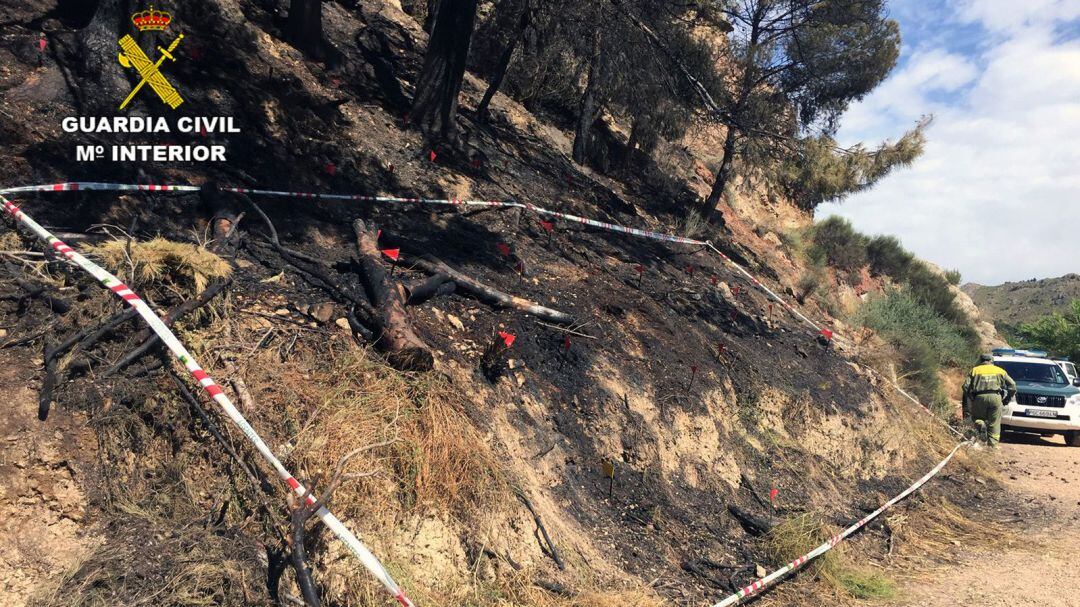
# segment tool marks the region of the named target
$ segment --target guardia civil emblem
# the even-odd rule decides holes
[[[174,110],[182,104],[184,100],[174,86],[165,78],[160,69],[165,60],[175,61],[174,51],[184,37],[181,33],[167,48],[156,47],[161,54],[156,61],[152,61],[130,35],[124,35],[119,41],[120,50],[119,63],[126,68],[134,68],[142,78],[119,107],[122,110],[131,102],[139,91],[147,84],[160,100]],[[154,31],[163,32],[173,20],[170,13],[154,9],[152,4],[147,11],[136,12],[130,20],[139,32]]]

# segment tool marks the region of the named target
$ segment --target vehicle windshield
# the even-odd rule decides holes
[[[1002,368],[1016,381],[1025,381],[1049,384],[1057,384],[1064,385],[1070,383],[1061,369],[1055,364],[1007,361],[998,361],[993,363]]]

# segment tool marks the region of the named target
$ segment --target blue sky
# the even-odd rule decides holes
[[[916,254],[941,266],[960,270],[966,281],[990,284],[1080,272],[1080,0],[891,0],[889,12],[900,23],[903,42],[900,61],[886,82],[846,113],[838,137],[845,146],[861,141],[871,145],[900,135],[924,115],[933,114],[925,154],[910,168],[899,169],[872,189],[839,202],[820,206],[815,215],[820,218],[835,214],[850,219],[859,230],[871,234],[895,234]]]

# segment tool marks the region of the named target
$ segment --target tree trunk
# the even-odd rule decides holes
[[[286,28],[286,37],[288,42],[309,56],[317,59],[321,58],[323,47],[322,0],[291,0]]]
[[[418,80],[411,114],[413,123],[430,138],[441,141],[452,139],[455,133],[455,120],[459,94],[465,69],[475,18],[478,0],[441,0],[434,28],[429,40],[422,71]]]
[[[580,165],[584,165],[587,155],[589,133],[596,118],[597,110],[597,89],[599,88],[602,38],[601,31],[598,27],[594,34],[586,85],[575,131],[572,156],[574,161]]]
[[[531,8],[527,0],[522,9],[522,13],[506,44],[500,56],[488,87],[476,110],[477,121],[484,124],[487,120],[490,102],[501,86],[512,59],[513,54],[519,41],[528,25],[531,15]]]
[[[113,113],[130,88],[124,69],[117,60],[119,38],[125,34],[131,34],[136,39],[140,38],[129,21],[134,10],[130,0],[101,0],[89,24],[78,32],[75,45],[71,51],[70,64],[77,66],[77,71],[84,76],[74,92],[83,113],[92,114],[107,110]]]
[[[736,129],[729,125],[723,149],[723,158],[710,194],[706,200],[703,209],[703,216],[710,220],[717,214],[716,208],[722,198],[727,186],[730,182],[733,171],[733,162],[736,145]]]

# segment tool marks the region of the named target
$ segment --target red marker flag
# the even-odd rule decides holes
[[[44,52],[47,46],[47,41],[46,37],[43,32],[40,36],[38,43],[38,47],[40,52]]]
[[[431,162],[435,162],[435,161],[437,157],[437,153],[433,150],[429,152],[429,158]]]
[[[640,274],[642,274],[644,270],[644,269],[643,265],[639,264],[637,264],[636,267],[636,271]]]
[[[696,268],[692,265],[688,265],[686,269],[687,273],[692,277]]]
[[[511,253],[511,247],[505,243],[497,243],[496,247],[500,254],[505,257],[509,257]]]
[[[502,339],[504,343],[507,348],[511,347],[515,340],[516,340],[516,336],[512,334],[505,332],[501,331],[497,333]]]
[[[329,162],[324,165],[324,170],[328,175],[333,176],[336,174],[336,166],[333,162]]]
[[[564,351],[568,352],[570,348],[571,344],[571,343],[570,339],[568,335],[564,335],[564,341],[563,345]]]
[[[776,507],[778,494],[779,494],[779,490],[776,488],[772,488],[769,494],[770,500],[773,506]]]
[[[401,249],[395,248],[391,249],[381,250],[381,254],[382,253],[391,259],[396,262],[398,260]]]
[[[833,337],[833,332],[830,330],[826,328],[821,330],[821,335],[825,337],[825,339],[830,341]]]
[[[698,368],[695,364],[691,366],[692,374],[696,374]]]
[[[551,233],[554,227],[553,222],[546,221],[542,220],[538,220],[541,226],[546,232]]]
[[[718,280],[717,276],[714,275],[710,277],[712,285],[715,286],[719,285],[718,284]]]

